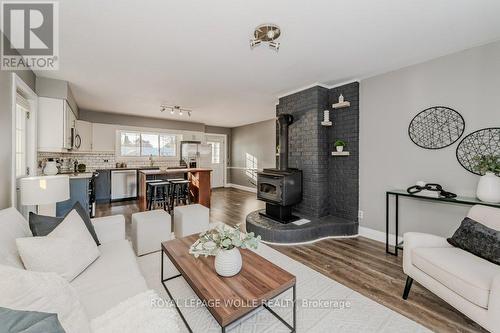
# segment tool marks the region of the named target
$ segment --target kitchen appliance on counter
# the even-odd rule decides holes
[[[201,168],[210,168],[212,159],[212,150],[211,145],[207,144],[203,144],[198,141],[181,141],[180,145],[181,149],[180,154],[180,164],[187,167],[192,168],[200,167]]]
[[[127,170],[111,170],[111,201],[120,200],[133,199],[137,197],[137,169],[131,169]]]

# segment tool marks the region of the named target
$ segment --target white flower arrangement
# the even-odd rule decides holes
[[[197,258],[201,255],[208,256],[215,256],[220,249],[226,250],[230,250],[234,248],[238,248],[247,249],[245,248],[257,249],[261,238],[261,236],[255,236],[253,232],[247,233],[241,231],[239,223],[235,228],[223,224],[216,227],[216,228],[200,234],[200,238],[190,247],[189,253],[193,255]]]

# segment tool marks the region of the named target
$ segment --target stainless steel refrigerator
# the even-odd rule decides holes
[[[198,141],[181,141],[181,163],[186,165],[188,167],[193,167],[210,168],[212,160],[212,146],[208,144],[203,144]]]

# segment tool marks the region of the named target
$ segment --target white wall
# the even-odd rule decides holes
[[[276,121],[273,119],[255,123],[233,128],[232,133],[231,155],[232,159],[230,174],[230,179],[231,183],[247,187],[254,187],[246,174],[246,154],[248,153],[257,158],[258,169],[267,168],[274,168],[276,165]]]
[[[474,196],[478,177],[463,169],[456,160],[455,151],[459,141],[451,146],[440,150],[427,150],[417,147],[409,138],[407,132],[409,122],[420,111],[428,107],[438,105],[448,106],[460,112],[465,119],[466,125],[464,136],[475,130],[486,127],[500,127],[500,41],[486,46],[479,47],[374,77],[361,81],[360,110],[360,209],[364,211],[364,218],[360,222],[361,226],[383,231],[385,230],[385,191],[391,189],[406,188],[419,180],[441,183],[447,190],[464,195]],[[403,231],[425,231],[447,236],[459,223],[467,211],[467,207],[432,203],[405,199],[400,202],[400,225]]]

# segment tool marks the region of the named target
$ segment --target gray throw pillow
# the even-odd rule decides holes
[[[54,230],[64,219],[70,212],[63,217],[53,217],[40,215],[30,212],[29,219],[29,225],[32,232],[33,236],[46,236]],[[83,220],[89,232],[98,246],[100,245],[98,238],[93,225],[90,219],[88,212],[83,208],[79,202],[76,202],[70,211],[75,210]]]
[[[16,310],[0,307],[0,333],[65,333],[58,319],[57,314],[32,311],[24,311]]]
[[[488,227],[476,221],[466,217],[462,222],[459,228],[455,232],[452,237],[447,239],[448,243],[480,257],[498,265],[500,265],[500,231]]]

